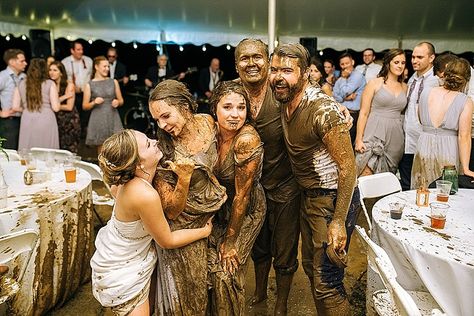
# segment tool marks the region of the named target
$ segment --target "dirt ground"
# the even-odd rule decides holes
[[[353,315],[357,316],[361,315],[365,315],[365,303],[366,273],[367,263],[365,250],[363,249],[359,240],[354,232],[350,247],[348,254],[348,265],[345,276],[345,284],[351,301]],[[101,315],[112,315],[101,307],[99,303],[95,300],[92,294],[90,281],[81,287],[73,298],[63,306],[52,311],[48,315],[52,316]],[[309,283],[300,264],[294,278],[288,304],[288,315],[317,315],[309,288]],[[275,275],[272,268],[269,280],[268,299],[261,303],[254,306],[247,305],[246,311],[248,316],[260,316],[272,314],[276,296],[276,290]],[[246,295],[248,301],[255,290],[253,265],[250,261],[246,279]],[[83,147],[81,155],[84,160],[93,161],[94,151]],[[111,209],[106,207],[100,207],[98,211],[101,218],[106,219],[110,217]],[[363,214],[359,215],[358,224],[367,229],[367,225]],[[96,229],[100,228],[99,222],[95,219]],[[100,191],[100,187],[94,184],[94,189]]]

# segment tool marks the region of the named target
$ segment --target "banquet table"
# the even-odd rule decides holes
[[[1,162],[5,180],[9,187],[8,194],[7,207],[0,209],[0,236],[27,228],[35,230],[39,235],[38,243],[33,252],[20,285],[20,292],[10,301],[8,314],[21,315],[42,315],[52,308],[62,304],[73,295],[80,285],[90,279],[90,267],[89,263],[93,250],[92,196],[91,177],[87,172],[78,170],[76,183],[65,183],[64,174],[60,168],[54,168],[50,170],[50,179],[45,182],[29,185],[24,185],[23,176],[26,168],[17,161],[11,162]],[[10,272],[15,277],[26,257],[22,255],[11,263]]]
[[[400,192],[380,199],[374,206],[372,212],[373,222],[372,237],[388,254],[397,272],[397,280],[406,290],[421,291],[429,291],[433,297],[447,315],[473,315],[474,307],[474,190],[461,189],[454,195],[450,195],[448,203],[450,205],[444,229],[434,229],[430,227],[430,207],[416,207],[415,199],[416,195],[415,191]],[[402,220],[395,220],[390,218],[389,202],[400,202],[405,204]],[[430,202],[435,201],[436,197],[434,190],[430,192]]]

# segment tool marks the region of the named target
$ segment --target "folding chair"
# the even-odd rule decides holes
[[[1,304],[10,299],[19,291],[22,279],[32,255],[34,249],[38,240],[38,235],[33,229],[24,229],[24,230],[0,236],[0,264],[5,265],[9,262],[13,261],[17,256],[23,253],[28,252],[26,259],[20,268],[18,276],[16,280],[6,277],[2,277],[0,284],[0,304]],[[8,290],[4,289],[8,287]]]
[[[398,179],[393,173],[389,172],[385,172],[367,176],[359,177],[358,180],[358,186],[360,193],[360,200],[365,216],[367,220],[369,229],[369,234],[372,229],[371,219],[370,218],[363,199],[374,198],[383,196],[397,192],[401,191],[401,187],[400,183]]]
[[[384,250],[369,238],[364,229],[357,225],[355,226],[362,243],[367,250],[368,264],[381,278],[386,290],[376,291],[373,295],[375,309],[380,316],[393,315],[411,316],[438,315],[444,315],[441,309],[433,298],[430,293],[426,292],[410,291],[406,291],[396,280],[397,274],[393,265],[385,250]]]
[[[93,191],[93,197],[94,211],[101,225],[105,225],[102,220],[95,207],[97,205],[106,205],[113,206],[115,202],[109,186],[106,182],[103,181],[102,171],[100,169],[97,165],[83,161],[77,161],[76,166],[88,172],[93,180],[102,182],[106,189],[110,197],[105,196],[97,194],[97,192]]]

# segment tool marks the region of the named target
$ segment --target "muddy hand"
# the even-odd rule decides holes
[[[180,159],[175,162],[169,161],[165,161],[165,165],[166,165],[179,177],[186,176],[190,176],[193,172],[195,166],[193,162],[189,159]]]
[[[345,226],[342,222],[342,224],[337,221],[332,221],[329,225],[327,235],[328,241],[328,245],[332,245],[334,249],[337,253],[342,252],[346,245],[347,236]]]
[[[222,264],[224,272],[229,272],[232,276],[236,270],[237,271],[238,267],[240,263],[237,253],[237,250],[233,246],[228,249],[227,251],[226,247],[227,249],[225,242],[221,245],[219,253],[219,258]]]

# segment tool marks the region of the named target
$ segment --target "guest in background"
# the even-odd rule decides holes
[[[116,48],[112,47],[110,47],[107,52],[107,56],[106,56],[109,62],[109,66],[110,76],[111,79],[116,79],[122,87],[128,83],[129,79],[127,75],[127,70],[126,66],[117,59],[118,57],[118,52]]]
[[[50,57],[49,55],[46,59],[47,66],[49,70],[49,66],[55,61],[55,57],[50,55]]]
[[[340,76],[340,71],[336,69],[334,61],[330,59],[326,59],[323,64],[324,66],[325,73],[327,74],[326,81],[333,87],[336,81]]]
[[[354,61],[352,57],[349,53],[344,53],[339,58],[341,70],[341,75],[336,82],[333,89],[333,96],[335,100],[346,107],[352,116],[354,125],[350,128],[351,141],[353,145],[355,141],[356,129],[360,108],[361,96],[366,84],[365,79],[362,74],[357,71],[354,71]]]
[[[75,97],[75,88],[73,83],[67,80],[67,74],[62,63],[58,61],[53,61],[49,67],[49,78],[55,82],[59,95],[60,107],[60,111],[56,113],[57,122],[59,131],[59,136],[60,148],[76,153],[78,153],[81,129],[79,113],[74,105]]]
[[[18,49],[8,49],[4,52],[3,59],[7,65],[6,69],[0,72],[0,104],[1,108],[0,115],[0,136],[6,139],[3,143],[3,147],[7,149],[18,149],[18,142],[20,126],[20,112],[16,112],[12,109],[14,92],[19,83],[24,80],[26,76],[24,72],[27,64],[24,52]]]
[[[328,78],[323,65],[319,59],[315,57],[312,57],[310,63],[310,80],[311,84],[317,83],[321,88],[323,92],[325,92],[327,95],[332,96],[332,86],[325,80]]]
[[[82,43],[79,41],[73,41],[70,49],[71,55],[63,59],[62,62],[66,70],[68,78],[67,79],[73,83],[75,88],[75,106],[80,115],[81,129],[83,137],[88,123],[90,113],[83,111],[82,105],[83,101],[83,94],[86,84],[90,81],[93,68],[93,63],[91,58],[84,55],[84,51]]]
[[[403,81],[403,74],[405,67],[406,59],[403,49],[391,49],[384,55],[383,65],[378,78],[369,81],[362,94],[360,112],[355,143],[357,174],[362,176],[389,171],[393,173],[397,171],[399,162],[403,154],[404,144],[403,122],[401,112],[405,109],[407,100],[406,95],[407,86]]]
[[[407,104],[404,119],[405,144],[404,153],[399,164],[399,170],[401,181],[401,186],[403,190],[409,190],[411,186],[411,179],[413,160],[417,145],[419,136],[422,130],[418,115],[419,111],[418,109],[421,93],[426,89],[439,86],[438,78],[433,74],[433,63],[435,56],[435,48],[430,42],[421,42],[414,48],[411,59],[413,68],[415,72],[408,81],[407,98]]]
[[[244,315],[245,301],[245,279],[250,252],[264,222],[266,209],[265,196],[263,189],[259,181],[261,176],[263,159],[263,145],[257,132],[249,123],[250,119],[250,103],[243,86],[239,83],[231,81],[227,81],[217,84],[210,101],[210,111],[217,123],[218,162],[214,172],[218,180],[226,189],[228,197],[226,202],[215,216],[214,227],[209,241],[210,247],[208,256],[211,285],[210,305],[211,315]]]
[[[360,65],[358,65],[355,69],[355,70],[360,72],[364,77],[365,78],[367,83],[371,80],[377,78],[382,66],[376,63],[375,62],[375,51],[371,48],[366,48],[363,52],[363,60],[364,64]]]
[[[168,62],[168,55],[162,54],[157,57],[157,65],[149,68],[145,77],[145,84],[147,88],[152,89],[159,83],[164,80],[169,79],[176,79],[180,80],[185,77],[185,73],[183,72],[177,75],[175,73],[169,65]]]
[[[199,76],[199,86],[200,96],[210,100],[213,90],[222,79],[223,75],[223,71],[220,68],[220,60],[214,57],[211,61],[210,66],[201,70]]]
[[[414,157],[411,178],[412,189],[418,188],[424,179],[429,184],[441,177],[444,166],[454,165],[460,173],[474,179],[474,172],[469,169],[469,159],[471,143],[471,126],[473,102],[463,91],[470,78],[470,65],[465,59],[459,58],[449,63],[444,72],[444,83],[442,87],[436,87],[425,91],[421,96],[419,106],[419,119],[423,128],[418,140]]]
[[[60,111],[60,105],[58,93],[55,83],[48,78],[46,63],[45,59],[33,58],[28,69],[26,79],[20,83],[19,87],[15,91],[13,103],[14,110],[23,112],[21,119],[18,149],[29,149],[33,147],[39,147],[57,149],[59,148],[59,143],[58,126],[54,112]]]
[[[124,130],[107,138],[98,159],[107,184],[118,186],[116,202],[111,219],[106,226],[100,229],[95,242],[96,250],[91,260],[92,274],[92,291],[94,296],[103,306],[110,307],[115,315],[151,315],[149,304],[153,297],[149,298],[151,281],[152,274],[156,266],[157,256],[153,240],[163,249],[179,248],[208,236],[212,230],[211,218],[199,228],[175,230],[171,231],[164,214],[159,195],[151,184],[159,162],[163,155],[156,141],[150,140],[141,132],[129,130]],[[187,174],[187,170],[172,164],[175,175]]]
[[[123,129],[120,117],[117,108],[123,104],[123,100],[119,85],[117,80],[109,78],[109,63],[104,56],[99,56],[94,59],[94,66],[93,79],[85,86],[83,104],[83,109],[87,111],[92,110],[87,129],[86,145],[97,146],[98,153],[100,153],[102,143],[113,134]]]

